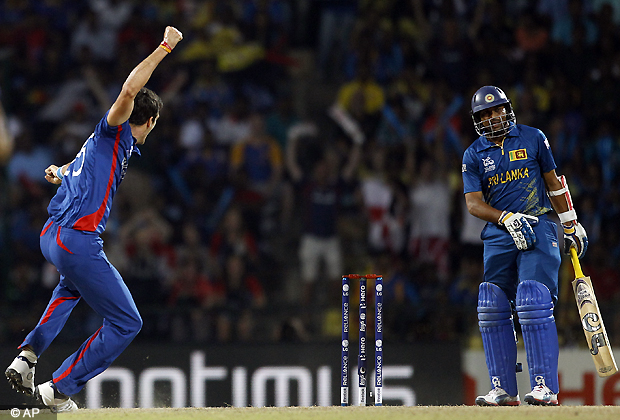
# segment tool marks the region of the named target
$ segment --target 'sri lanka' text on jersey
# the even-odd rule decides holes
[[[493,186],[501,183],[502,184],[512,181],[525,178],[529,178],[529,173],[528,168],[520,168],[505,172],[502,174],[497,174],[489,178],[488,179],[488,184],[489,188]]]
[[[110,126],[107,122],[108,112],[96,126],[94,133],[86,141],[74,160],[68,167],[62,182],[56,194],[52,199],[48,207],[49,217],[63,227],[71,228],[88,232],[103,233],[110,213],[113,198],[117,189],[124,177],[130,156],[134,153],[140,154],[127,121],[118,126]]]
[[[551,204],[547,195],[543,174],[555,169],[556,167],[548,141],[542,131],[528,126],[520,125],[515,125],[504,140],[503,145],[499,146],[482,136],[477,139],[464,153],[462,168],[462,173],[464,185],[464,193],[481,191],[486,203],[498,210],[516,212],[537,216],[544,214],[552,210]]]

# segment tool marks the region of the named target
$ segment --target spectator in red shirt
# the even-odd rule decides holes
[[[179,260],[179,264],[172,282],[168,299],[168,303],[171,308],[171,327],[172,339],[177,342],[190,340],[200,342],[205,341],[211,334],[213,322],[211,309],[218,303],[222,301],[223,297],[216,289],[204,270],[202,261],[198,258],[198,254],[190,254],[184,256]]]
[[[227,260],[231,255],[237,255],[241,256],[249,263],[251,268],[255,268],[255,266],[258,262],[258,248],[256,240],[254,236],[245,226],[241,207],[234,206],[229,208],[224,216],[220,228],[212,235],[210,243],[209,252],[210,270],[216,275],[221,276]]]
[[[225,271],[223,276],[216,286],[218,291],[225,299],[219,310],[216,328],[216,337],[219,342],[228,342],[233,340],[246,341],[252,338],[254,311],[265,306],[266,300],[264,289],[259,279],[248,271],[245,259],[239,255],[230,255],[226,261]]]

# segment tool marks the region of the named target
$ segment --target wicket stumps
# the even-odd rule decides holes
[[[360,285],[359,308],[359,339],[358,362],[359,395],[359,400],[360,406],[366,406],[366,400],[367,370],[366,351],[367,344],[366,337],[366,327],[367,323],[366,318],[366,306],[367,284],[367,278],[359,278]]]
[[[366,406],[367,368],[367,362],[366,358],[367,352],[367,279],[375,279],[375,332],[374,336],[375,346],[375,399],[374,406],[382,406],[382,378],[383,356],[382,338],[383,328],[383,279],[381,275],[373,274],[360,275],[356,274],[342,275],[342,330],[341,353],[341,406],[349,406],[349,372],[350,368],[349,345],[350,307],[349,303],[350,291],[350,279],[359,280],[360,287],[359,304],[359,347],[358,354],[359,406]]]
[[[383,280],[382,276],[378,276],[375,281],[375,361],[375,406],[382,406],[382,395],[383,349]]]
[[[342,281],[342,329],[341,352],[341,406],[347,406],[349,403],[349,328],[349,292],[350,286],[348,277],[343,276]]]

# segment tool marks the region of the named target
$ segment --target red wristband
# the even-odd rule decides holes
[[[162,41],[160,45],[167,53],[171,53],[172,49],[172,48],[166,41]]]

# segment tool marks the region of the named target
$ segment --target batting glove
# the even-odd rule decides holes
[[[538,224],[538,218],[520,213],[515,213],[504,211],[499,218],[498,223],[506,228],[512,237],[518,249],[523,250],[533,249],[537,243],[537,238],[531,226]]]
[[[588,242],[587,233],[581,224],[575,220],[566,224],[562,224],[564,232],[564,254],[570,254],[570,248],[574,247],[577,252],[578,258],[581,259],[587,250]]]

